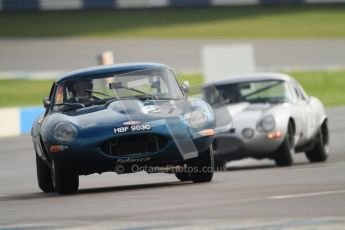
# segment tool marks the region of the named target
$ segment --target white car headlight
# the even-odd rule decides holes
[[[65,142],[69,142],[75,139],[77,133],[77,129],[76,128],[72,123],[68,122],[59,122],[55,127],[53,131],[53,136],[58,140]]]
[[[193,128],[200,128],[204,126],[205,126],[208,121],[208,118],[206,113],[203,108],[198,108],[193,111],[186,114],[185,113],[185,118],[188,123],[189,126]]]
[[[276,122],[273,116],[271,115],[269,115],[260,120],[257,126],[258,131],[264,132],[268,132],[274,130],[276,126]]]

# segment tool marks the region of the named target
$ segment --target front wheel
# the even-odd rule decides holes
[[[191,166],[193,170],[190,174],[191,180],[195,183],[209,182],[212,180],[214,171],[214,159],[213,152],[210,148],[204,152],[200,153],[199,157],[193,160],[190,165]]]
[[[214,163],[214,167],[215,171],[225,171],[227,170],[226,165],[226,161],[219,159],[215,158]]]
[[[274,158],[275,162],[277,166],[282,166],[287,167],[285,166],[290,166],[293,164],[293,160],[292,155],[296,154],[295,153],[295,149],[294,132],[293,127],[291,122],[289,122],[287,132],[284,140],[280,147],[276,150]]]
[[[39,188],[45,193],[54,191],[54,188],[52,180],[51,173],[50,169],[36,153],[36,161],[37,179]]]
[[[187,181],[191,180],[191,177],[189,173],[185,172],[179,172],[175,173],[176,178],[183,182],[183,181]]]
[[[313,163],[314,162],[323,162],[327,160],[330,147],[329,146],[329,132],[327,122],[326,120],[322,125],[320,129],[316,138],[317,138],[317,142],[311,151],[305,153],[309,161]]]
[[[55,189],[55,191],[61,194],[74,193],[78,192],[79,183],[79,179],[78,174],[72,171],[62,167],[54,161],[52,161],[51,172],[52,170],[52,179]]]

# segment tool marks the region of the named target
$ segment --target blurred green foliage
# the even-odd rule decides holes
[[[135,38],[214,38],[221,39],[234,38],[258,39],[271,38],[278,39],[297,38],[345,38],[345,5],[322,5],[308,6],[297,5],[293,6],[264,6],[230,7],[196,8],[172,9],[123,10],[101,11],[28,12],[0,12],[0,36],[5,37],[77,37],[126,38],[130,37]]]

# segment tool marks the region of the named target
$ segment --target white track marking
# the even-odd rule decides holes
[[[295,194],[287,195],[273,196],[267,198],[269,199],[283,199],[298,198],[302,197],[319,196],[323,195],[338,194],[345,193],[345,190],[338,190],[336,191],[325,191],[319,192],[307,193]]]

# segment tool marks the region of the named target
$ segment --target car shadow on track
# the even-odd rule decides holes
[[[80,189],[77,194],[84,194],[97,193],[116,192],[127,191],[136,190],[149,189],[167,187],[178,186],[194,184],[191,182],[192,181],[188,182],[172,181],[174,182],[162,182],[158,183],[140,184],[128,185],[122,186],[102,187],[96,188],[92,188]]]
[[[0,196],[0,201],[14,201],[25,200],[44,199],[48,198],[51,199],[60,197],[73,196],[101,193],[107,193],[114,192],[129,191],[147,189],[152,189],[156,188],[182,186],[192,185],[193,183],[191,181],[187,182],[174,181],[172,182],[162,182],[158,183],[140,184],[120,186],[105,187],[93,188],[80,189],[77,193],[73,194],[68,194],[60,195],[54,192],[48,193],[39,192],[35,193],[19,194],[8,195],[4,196]]]

